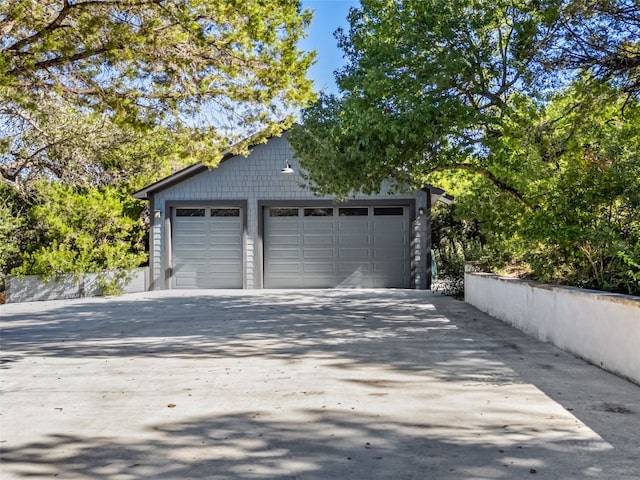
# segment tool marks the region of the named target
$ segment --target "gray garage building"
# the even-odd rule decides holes
[[[430,247],[429,214],[431,202],[441,191],[426,189],[401,193],[390,191],[389,185],[383,185],[380,193],[375,195],[355,194],[346,201],[337,203],[330,197],[318,197],[306,187],[285,135],[253,147],[248,157],[227,155],[215,169],[209,169],[199,163],[135,192],[135,198],[149,200],[151,213],[150,264],[151,289],[236,288],[304,288],[351,287],[430,288],[428,253]],[[287,163],[293,167],[289,174],[282,171]]]

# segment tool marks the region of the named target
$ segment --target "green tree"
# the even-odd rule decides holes
[[[457,204],[446,205],[438,202],[432,208],[431,216],[432,238],[432,245],[435,261],[436,281],[432,287],[434,289],[455,297],[463,297],[464,289],[465,262],[474,261],[478,262],[488,251],[476,220],[468,220],[456,215]]]
[[[556,3],[552,8],[557,12],[553,20],[557,38],[542,56],[545,69],[556,70],[589,69],[600,79],[614,79],[623,90],[636,96],[640,95],[640,6],[636,0],[575,0]]]
[[[5,0],[0,6],[0,177],[14,183],[25,179],[54,177],[64,179],[81,166],[80,170],[93,169],[95,152],[104,151],[105,147],[138,141],[141,132],[164,126],[192,145],[186,148],[213,165],[228,148],[246,152],[247,144],[238,141],[252,134],[260,134],[256,141],[281,131],[291,123],[294,109],[312,98],[311,82],[304,77],[314,55],[300,52],[296,45],[310,21],[310,12],[302,10],[297,0],[189,0],[173,1],[151,0],[49,0]]]
[[[640,238],[637,233],[640,223],[640,132],[637,126],[640,121],[640,104],[627,98],[616,89],[605,85],[596,87],[580,83],[554,96],[546,105],[522,104],[520,116],[513,116],[492,145],[489,167],[521,192],[526,202],[520,201],[481,177],[454,175],[453,180],[462,183],[456,190],[457,211],[461,217],[478,221],[485,238],[485,244],[498,253],[493,265],[516,264],[540,280],[629,293],[640,293]],[[443,176],[431,180],[438,182]]]
[[[248,144],[259,142],[291,125],[294,110],[313,98],[311,82],[304,76],[314,57],[296,47],[310,21],[310,11],[302,11],[299,0],[47,0],[7,0],[0,3],[0,247],[2,276],[11,270],[23,274],[83,273],[137,267],[145,258],[141,248],[141,206],[128,198],[130,192],[186,164],[201,161],[213,167],[225,151],[246,152]]]
[[[370,0],[350,12],[350,32],[338,34],[349,63],[337,75],[341,96],[324,96],[303,112],[303,123],[289,137],[316,191],[346,196],[353,191],[377,192],[383,178],[418,187],[445,179],[454,187],[464,185],[465,191],[453,191],[459,200],[458,216],[477,222],[497,264],[503,261],[522,262],[539,278],[624,291],[639,292],[637,244],[638,192],[638,100],[631,85],[638,68],[606,69],[603,51],[618,45],[617,55],[634,55],[621,48],[640,39],[640,25],[622,15],[605,19],[599,2],[587,15],[577,2],[477,1],[448,2],[443,0],[386,2]],[[591,61],[554,63],[559,48],[589,37],[594,24],[607,25],[612,38],[593,46]],[[590,159],[594,151],[606,157],[598,168]],[[613,1],[608,6],[627,4]]]
[[[342,97],[323,97],[303,114],[303,127],[294,132],[292,143],[314,183],[320,188],[345,192],[362,189],[368,192],[377,189],[382,178],[395,178],[420,185],[426,173],[436,169],[456,167],[480,173],[505,190],[519,194],[483,164],[487,153],[483,141],[497,135],[501,119],[511,111],[510,98],[523,87],[533,86],[537,72],[529,68],[537,55],[547,47],[553,32],[546,26],[553,11],[535,8],[525,3],[429,0],[407,0],[402,2],[364,1],[361,8],[351,10],[349,34],[339,33],[339,39],[350,63],[336,76]]]
[[[98,273],[104,288],[112,292],[130,270],[138,266],[146,260],[143,241],[144,235],[143,221],[140,216],[142,206],[130,196],[130,188],[102,187],[70,187],[59,183],[41,182],[38,189],[39,197],[35,199],[31,212],[38,235],[23,254],[23,263],[12,272],[18,274],[33,274],[48,278],[64,273],[72,273],[79,277],[87,273]]]
[[[26,219],[24,213],[19,210],[16,196],[8,187],[0,185],[0,287],[4,285],[6,273],[19,264],[21,251],[20,246],[25,240],[24,235],[26,227]]]

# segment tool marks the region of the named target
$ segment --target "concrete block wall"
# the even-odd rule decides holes
[[[568,287],[552,286],[481,273],[467,272],[465,276],[465,301],[486,313],[518,328],[539,340],[553,344],[607,370],[640,384],[640,297],[635,297]]]
[[[309,190],[300,174],[300,168],[287,141],[285,133],[282,137],[270,139],[268,143],[256,146],[247,157],[234,157],[222,163],[216,168],[198,174],[157,193],[153,197],[151,209],[156,211],[164,218],[166,214],[167,202],[221,200],[247,200],[247,231],[245,251],[246,259],[246,288],[257,288],[256,275],[259,270],[257,249],[260,244],[258,236],[258,201],[281,200],[331,200],[330,196],[316,196]],[[153,222],[153,229],[151,250],[153,271],[152,284],[156,289],[168,288],[163,272],[166,267],[163,263],[166,237],[164,221]],[[416,211],[427,206],[426,193],[421,191],[400,193],[392,193],[389,185],[385,184],[379,194],[370,196],[361,194],[356,195],[349,199],[377,200],[382,199],[414,199],[416,203]],[[283,175],[280,170],[285,166],[285,162],[289,162],[296,173]],[[418,248],[414,253],[414,258],[424,259],[424,253]],[[418,283],[417,288],[425,288],[423,283]]]

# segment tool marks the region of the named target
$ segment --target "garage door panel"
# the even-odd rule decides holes
[[[391,246],[398,246],[398,240],[405,237],[400,229],[385,229],[378,232],[373,232],[373,243],[378,246],[390,245]]]
[[[300,273],[302,269],[302,265],[298,263],[275,263],[270,265],[270,272],[274,274],[296,273]]]
[[[186,243],[193,243],[194,241],[198,241],[204,244],[208,242],[208,234],[201,229],[197,231],[189,231],[174,229],[174,231],[179,231],[180,233],[177,238],[173,239],[175,245],[178,245]]]
[[[186,226],[193,225],[205,225],[208,221],[206,217],[174,217],[173,222],[174,225]]]
[[[238,209],[223,209],[206,207],[201,209],[197,208],[192,210],[203,210],[204,216],[188,217],[173,217],[172,227],[174,284],[175,288],[242,288],[243,270],[243,228],[242,211]],[[215,216],[228,212],[238,213],[238,216]]]
[[[363,220],[359,217],[345,217],[350,220],[338,220],[337,231],[341,234],[358,233],[367,232],[369,229],[369,220]]]
[[[388,272],[398,275],[404,270],[401,265],[398,265],[398,262],[373,262],[373,272],[377,274]]]
[[[278,218],[271,218],[269,219],[271,230],[282,233],[297,233],[301,231],[301,227],[298,223],[297,218],[293,221],[283,221]]]
[[[241,268],[236,264],[233,263],[223,264],[220,263],[216,265],[216,271],[211,275],[216,276],[232,273],[236,274],[241,272]]]
[[[204,250],[196,251],[191,250],[183,252],[175,252],[174,255],[176,259],[174,270],[197,270],[199,271],[203,268],[205,268],[206,262],[203,262],[203,254]]]
[[[322,217],[306,217],[303,226],[303,233],[318,233],[333,232],[335,227],[334,220],[326,220]]]
[[[206,244],[198,243],[188,244],[190,243],[183,243],[174,249],[174,255],[176,258],[195,259],[201,261],[203,257],[203,253],[206,249]],[[175,266],[179,265],[177,262]]]
[[[329,285],[330,286],[334,286],[336,281],[334,276],[330,275],[326,276],[318,275],[312,276],[303,276],[302,280],[301,282],[304,288],[325,288]]]
[[[369,249],[340,249],[338,253],[338,260],[340,264],[345,264],[349,265],[353,262],[357,262],[361,264],[368,263],[370,262],[370,257],[371,255]]]
[[[198,288],[219,289],[242,288],[242,282],[237,280],[237,274],[225,274],[216,276],[212,276],[210,279],[206,280],[203,279],[199,284]]]
[[[212,234],[210,238],[212,245],[219,244],[223,244],[232,245],[236,246],[241,240],[242,236],[234,232],[229,232],[228,234],[217,232]]]
[[[264,285],[268,288],[322,287],[345,286],[366,288],[381,285],[392,287],[408,287],[410,282],[409,254],[410,248],[408,237],[409,230],[408,209],[404,207],[374,208],[370,207],[310,208],[301,205],[291,210],[306,213],[297,217],[271,217],[268,207],[265,211],[264,259],[265,267]],[[312,212],[317,216],[306,215],[307,211]],[[329,215],[330,210],[334,216]]]
[[[347,275],[341,274],[338,277],[338,281],[337,285],[340,287],[349,288],[369,288],[373,287],[373,283],[370,277],[370,273],[359,270],[355,270]]]
[[[301,252],[298,250],[272,248],[269,253],[271,260],[292,260],[296,261],[301,258]]]
[[[188,234],[199,235],[203,235],[208,229],[208,225],[204,222],[179,222],[174,224],[174,230],[178,230],[186,235]]]
[[[241,237],[236,235],[232,236],[214,236],[211,240],[210,244],[212,249],[217,250],[237,250],[237,246],[241,243]]]
[[[397,261],[405,258],[403,252],[398,250],[394,248],[373,248],[374,256],[375,261]]]
[[[197,249],[201,250],[207,247],[207,241],[206,237],[188,236],[183,236],[178,239],[178,244],[174,241],[176,251],[185,252]]]
[[[394,232],[402,232],[404,227],[404,222],[400,221],[394,222],[380,221],[376,220],[373,225],[373,233],[377,235],[382,234]]]
[[[181,278],[190,278],[194,279],[201,275],[209,275],[209,270],[206,265],[201,264],[203,263],[184,262],[178,267],[174,269],[174,275],[177,274]]]
[[[334,250],[329,248],[321,249],[308,248],[304,248],[303,253],[303,259],[334,259]]]
[[[333,274],[335,269],[335,265],[331,263],[303,263],[303,273],[318,274]]]
[[[275,246],[297,246],[301,244],[301,240],[299,237],[295,236],[275,235],[271,235],[270,240],[271,244]]]
[[[371,288],[408,288],[404,285],[400,285],[396,282],[392,281],[386,274],[385,276],[375,276],[371,281]]]
[[[186,234],[202,235],[207,232],[208,226],[205,222],[191,223],[193,222],[182,222],[173,224],[174,230],[178,230]]]
[[[357,245],[369,245],[371,242],[371,236],[367,233],[358,232],[360,233],[347,234],[343,233],[338,235],[337,240],[338,245],[350,245],[348,246]]]
[[[330,246],[334,244],[334,239],[333,235],[305,235],[303,238],[303,243],[306,247],[306,245],[328,245]]]
[[[355,272],[368,273],[370,272],[370,266],[369,262],[365,263],[361,262],[340,262],[338,266],[338,272],[341,274],[347,274]]]
[[[217,235],[220,234],[226,234],[224,233],[234,234],[238,232],[238,219],[234,218],[230,218],[229,221],[222,221],[216,218],[212,223],[211,228],[213,233]]]
[[[237,251],[222,250],[218,250],[212,249],[211,251],[216,261],[216,265],[225,264],[229,264],[229,263],[240,266],[241,265],[242,253]]]
[[[216,263],[226,263],[231,262],[239,265],[242,258],[242,253],[236,250],[224,249],[216,248],[218,249],[210,249],[210,254],[215,262]]]
[[[175,278],[174,285],[175,288],[182,289],[192,289],[199,288],[196,280],[195,279],[183,278]]]

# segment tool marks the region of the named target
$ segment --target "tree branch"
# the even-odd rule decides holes
[[[459,170],[463,170],[478,174],[489,180],[492,183],[499,189],[511,195],[516,198],[529,208],[538,209],[540,206],[532,206],[521,192],[497,178],[496,176],[485,168],[477,165],[466,163],[459,163],[457,164],[437,167],[430,171]]]
[[[7,72],[7,75],[14,76],[18,76],[22,73],[31,70],[42,70],[60,65],[66,63],[73,63],[73,62],[111,51],[119,47],[114,45],[113,47],[103,47],[79,52],[69,57],[57,57],[35,63],[32,67],[17,67]]]
[[[71,10],[74,5],[69,4],[69,0],[64,0],[63,8],[52,22],[43,29],[30,36],[16,42],[5,50],[11,51],[17,51],[24,47],[33,43],[44,35],[62,27],[62,22],[71,12]]]

